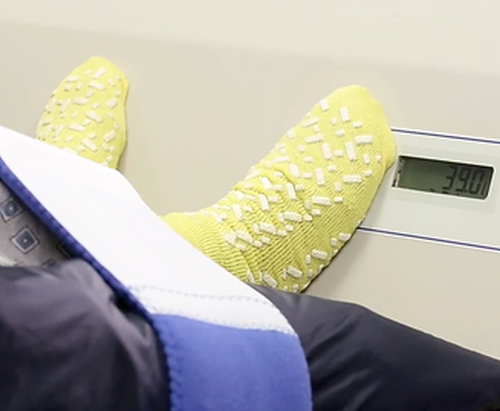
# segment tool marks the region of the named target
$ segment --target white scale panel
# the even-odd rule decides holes
[[[330,266],[309,286],[308,294],[361,304],[385,316],[458,344],[500,359],[500,329],[495,320],[500,309],[500,276],[497,268],[500,264],[500,215],[498,211],[500,191],[498,185],[500,169],[500,141],[407,130],[393,129],[398,146],[398,156],[405,156],[474,165],[488,166],[494,169],[488,197],[482,200],[394,187],[393,183],[398,171],[398,162],[389,170],[370,211],[359,231],[335,258]]]
[[[495,251],[500,251],[500,214],[498,210],[500,191],[498,185],[500,166],[500,141],[490,140],[466,136],[459,136],[402,129],[393,129],[398,148],[398,156],[405,156],[493,167],[493,175],[488,196],[485,200],[419,191],[392,186],[398,169],[396,163],[390,170],[383,183],[372,207],[360,230],[383,233],[412,238],[442,242]]]

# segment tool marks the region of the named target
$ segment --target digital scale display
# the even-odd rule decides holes
[[[397,171],[393,186],[400,188],[457,196],[485,200],[489,193],[494,170],[493,167],[479,165],[458,163],[446,161],[434,160],[414,157],[402,156],[399,158]]]

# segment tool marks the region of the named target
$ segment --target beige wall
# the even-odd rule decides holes
[[[497,137],[497,109],[500,105],[500,78],[499,27],[496,20],[500,7],[496,1],[422,0],[418,2],[392,0],[378,1],[293,1],[261,0],[246,2],[230,0],[154,0],[89,0],[83,3],[66,0],[0,0],[0,93],[0,123],[31,134],[48,94],[69,70],[90,56],[99,54],[114,60],[128,75],[132,85],[129,101],[130,144],[122,169],[153,208],[159,212],[196,208],[218,198],[292,125],[318,100],[333,89],[352,83],[364,84],[384,103],[392,124],[400,126],[434,129]]]

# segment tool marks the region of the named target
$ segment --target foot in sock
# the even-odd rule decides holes
[[[316,105],[302,122],[287,133],[268,156],[251,169],[246,179],[236,185],[227,196],[214,205],[194,213],[173,213],[161,218],[172,228],[210,258],[242,280],[292,291],[300,291],[306,288],[346,243],[367,212],[386,171],[394,160],[395,146],[382,109],[366,90],[360,87],[350,87],[337,91]],[[57,147],[68,149],[92,160],[115,167],[125,144],[125,99],[128,87],[125,76],[110,63],[102,59],[92,59],[70,75],[55,92],[40,122],[38,137]],[[96,152],[86,146],[88,142],[108,148],[109,133],[114,131],[116,152],[113,161],[106,161],[101,150]],[[85,103],[86,111],[79,108],[79,102]],[[100,90],[95,81],[106,89]],[[88,106],[93,114],[88,117]]]
[[[110,62],[102,58],[94,57],[68,75],[53,93],[39,122],[37,133],[37,139],[42,140],[52,145],[115,169],[116,169],[126,144],[126,128],[125,105],[128,92],[128,82],[124,74]]]
[[[364,88],[355,86],[338,90],[317,104],[305,118],[282,138],[270,154],[250,170],[246,179],[237,184],[227,196],[212,206],[194,213],[176,213],[165,216],[163,220],[205,254],[242,280],[296,292],[304,290],[332,259],[349,239],[366,215],[386,171],[395,159],[395,144],[381,107]]]

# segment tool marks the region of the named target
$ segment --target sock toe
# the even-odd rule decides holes
[[[93,57],[66,77],[53,93],[40,120],[37,131],[37,139],[45,141],[49,144],[113,168],[117,168],[126,144],[126,113],[125,106],[128,93],[128,80],[121,70],[108,60],[100,57]]]

